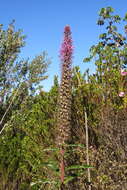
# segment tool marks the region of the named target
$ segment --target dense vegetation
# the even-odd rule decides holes
[[[19,56],[21,49],[25,44],[25,36],[22,35],[22,31],[15,31],[14,23],[10,24],[6,31],[1,24],[0,29],[0,183],[0,190],[49,190],[66,189],[70,190],[74,189],[79,190],[126,190],[127,186],[127,130],[126,126],[127,120],[127,45],[126,37],[127,31],[127,13],[124,18],[114,14],[114,10],[110,7],[100,9],[99,18],[97,24],[105,30],[99,37],[98,43],[90,48],[90,56],[84,59],[84,63],[92,60],[96,66],[96,71],[93,75],[89,73],[89,69],[82,72],[78,66],[71,68],[73,48],[72,45],[70,27],[66,25],[64,33],[64,40],[61,51],[62,57],[62,71],[61,84],[59,84],[57,76],[54,76],[54,83],[49,92],[45,92],[42,87],[43,81],[47,79],[46,73],[50,62],[47,54],[43,52],[32,60],[19,60]],[[119,34],[119,26],[125,29]],[[85,129],[88,122],[88,131]],[[88,132],[88,139],[85,138]],[[69,50],[69,54],[66,54]]]

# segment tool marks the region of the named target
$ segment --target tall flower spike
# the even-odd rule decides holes
[[[67,159],[66,161],[64,157],[66,144],[68,142],[70,138],[71,120],[71,99],[72,79],[72,68],[71,70],[72,60],[73,48],[72,44],[71,31],[69,26],[66,26],[64,30],[64,37],[62,45],[60,50],[61,68],[61,82],[59,92],[58,111],[58,137],[57,142],[60,149],[60,174],[61,184],[62,186],[63,185],[65,173],[65,166],[67,163]],[[61,190],[62,189],[64,188],[61,186]]]
[[[64,31],[64,37],[62,45],[60,51],[61,67],[61,81],[59,95],[58,110],[58,128],[59,132],[58,139],[58,143],[60,146],[66,144],[67,139],[68,140],[70,132],[70,128],[71,110],[71,92],[72,84],[71,86],[72,71],[71,67],[72,63],[72,58],[73,50],[71,34],[70,26],[65,26]]]

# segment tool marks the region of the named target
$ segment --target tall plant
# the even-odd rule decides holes
[[[72,42],[71,31],[70,26],[65,26],[64,31],[64,37],[62,45],[60,50],[61,68],[61,82],[59,92],[58,112],[58,135],[57,142],[60,149],[61,158],[60,159],[60,174],[62,184],[64,181],[64,170],[65,164],[64,166],[65,160],[64,161],[65,148],[66,146],[69,141],[70,137],[70,133],[71,125],[70,123],[71,119],[71,97],[72,81],[71,83],[72,77],[72,68],[71,70],[72,61],[73,49]]]

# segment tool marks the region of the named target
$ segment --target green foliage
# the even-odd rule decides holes
[[[5,103],[4,102],[10,95],[12,91],[12,89],[15,85],[16,81],[15,80],[16,76],[15,69],[15,62],[18,57],[18,53],[19,54],[21,49],[24,45],[24,35],[22,35],[22,31],[21,30],[15,31],[14,25],[12,22],[5,31],[3,28],[3,25],[0,25],[0,95],[2,100],[1,103]]]
[[[41,151],[39,157],[37,153],[40,146],[38,148],[38,141],[40,144],[40,137],[36,140],[35,136],[44,131],[43,135],[48,142],[48,135],[47,131],[50,126],[51,121],[47,118],[50,110],[45,110],[45,114],[39,115],[42,111],[42,109],[39,104],[33,104],[35,100],[34,99],[33,95],[35,95],[36,91],[40,89],[40,82],[48,77],[44,74],[46,74],[48,65],[50,64],[50,60],[47,58],[47,54],[44,52],[40,55],[35,57],[32,61],[26,60],[18,61],[18,57],[20,50],[24,45],[24,37],[22,34],[21,30],[15,32],[14,23],[9,25],[8,30],[3,30],[2,26],[1,24],[0,33],[1,37],[0,44],[0,79],[1,77],[0,86],[0,96],[2,97],[0,110],[1,112],[0,120],[4,113],[10,104],[15,93],[17,92],[16,96],[10,110],[9,109],[7,113],[3,123],[1,125],[0,129],[5,128],[1,137],[0,142],[1,147],[0,154],[0,176],[1,184],[0,189],[24,189],[29,188],[30,182],[33,176],[29,174],[31,171],[36,172],[37,168],[39,168],[39,164],[43,163],[41,156]],[[38,118],[38,116],[43,119],[38,122],[37,132],[31,131],[34,127],[36,118]],[[48,100],[48,97],[46,97],[45,102],[45,107]],[[35,113],[39,107],[40,112]],[[46,118],[42,124],[42,122],[46,115]],[[31,126],[29,128],[25,127],[29,125]],[[44,130],[40,127],[44,126]],[[27,154],[27,151],[30,152],[30,154]],[[39,171],[41,173],[41,167]],[[38,158],[34,160],[37,156]],[[40,101],[41,95],[39,99]],[[30,110],[33,109],[33,111]]]
[[[121,101],[118,97],[119,92],[122,90],[124,91],[125,85],[123,87],[122,83],[121,74],[121,69],[125,69],[127,65],[126,62],[126,46],[127,48],[126,40],[125,36],[124,36],[117,31],[118,30],[117,25],[118,21],[120,24],[122,21],[122,17],[121,19],[119,15],[114,15],[114,10],[110,7],[106,7],[108,8],[102,8],[100,11],[99,16],[98,25],[102,25],[102,23],[99,23],[101,20],[106,29],[105,32],[99,35],[99,42],[97,45],[93,45],[90,49],[90,55],[89,57],[84,59],[84,62],[89,62],[94,58],[96,58],[95,64],[96,66],[96,73],[92,76],[94,77],[90,77],[91,83],[95,83],[93,84],[97,86],[96,90],[101,89],[101,95],[102,93],[104,103],[109,102],[110,101],[115,108],[121,107]]]

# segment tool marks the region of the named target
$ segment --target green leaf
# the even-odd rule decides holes
[[[83,148],[86,147],[82,144],[69,144],[66,146],[73,147],[79,147]]]
[[[106,35],[108,34],[104,33],[99,35],[99,39],[104,39],[108,36]]]
[[[106,11],[110,13],[113,13],[114,11],[114,9],[113,8],[109,6],[109,7],[106,8]]]
[[[114,18],[115,22],[120,22],[121,20],[120,16],[119,15],[115,15]]]
[[[46,149],[42,150],[44,151],[59,151],[59,149],[57,148],[48,148]]]
[[[90,62],[91,60],[91,58],[89,57],[85,58],[84,57],[83,62]]]
[[[127,21],[127,14],[126,12],[124,19],[122,20]]]
[[[105,8],[101,8],[101,10],[99,12],[99,16],[102,16],[105,12],[106,9]]]
[[[71,176],[69,176],[65,179],[64,184],[66,184],[75,178]]]
[[[76,169],[81,169],[94,168],[92,166],[88,165],[73,165],[69,167],[68,166],[67,170]]]

